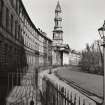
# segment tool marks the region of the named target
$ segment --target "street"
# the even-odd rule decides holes
[[[57,71],[58,76],[59,76],[64,79],[68,81],[73,81],[74,82],[82,88],[90,92],[95,94],[100,97],[103,97],[103,76],[91,74],[86,73],[78,71],[78,69],[76,72],[75,67],[69,67],[67,68],[63,68]]]

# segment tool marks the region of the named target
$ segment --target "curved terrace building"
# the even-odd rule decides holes
[[[4,105],[6,96],[8,95],[11,89],[14,85],[19,85],[19,79],[17,84],[16,79],[16,73],[26,73],[29,67],[32,66],[38,67],[43,65],[46,66],[51,65],[52,56],[51,52],[51,48],[52,42],[46,35],[47,34],[41,31],[42,30],[37,29],[31,20],[22,2],[22,0],[0,0],[0,103],[1,101],[0,105]],[[16,82],[11,82],[12,80]]]

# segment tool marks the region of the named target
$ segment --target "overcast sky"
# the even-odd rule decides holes
[[[78,50],[85,48],[85,44],[88,43],[92,43],[94,40],[99,39],[99,35],[97,31],[97,29],[101,27],[105,18],[105,0],[59,0],[62,10],[62,16],[63,20],[62,25],[64,33],[63,35],[64,41],[65,42],[69,44],[70,48]],[[40,28],[45,32],[48,34],[46,35],[52,39],[52,33],[54,26],[55,9],[57,2],[57,0],[22,0],[31,19],[35,25],[35,26]]]

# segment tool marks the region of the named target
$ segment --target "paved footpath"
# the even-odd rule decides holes
[[[32,105],[36,105],[36,96],[39,97],[40,97],[38,93],[40,92],[36,91],[35,86],[34,88],[35,84],[33,87],[33,81],[34,83],[33,79],[34,77],[33,73],[34,75],[34,67],[30,67],[28,71],[24,77],[23,75],[23,79],[21,81],[21,85],[19,86],[15,86],[12,90],[10,94],[7,99],[7,105],[11,105],[11,103],[14,103],[12,105],[18,105],[16,104],[21,105],[22,103],[26,105],[30,105],[31,100],[32,101],[35,103]],[[40,100],[37,100],[37,105],[41,105],[41,104]]]

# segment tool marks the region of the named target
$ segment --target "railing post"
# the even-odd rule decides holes
[[[63,105],[63,101],[64,101],[63,97],[64,93],[64,87],[62,87],[61,90],[61,98],[62,104],[60,105]]]
[[[79,105],[80,105],[80,100],[81,102],[80,97],[80,95],[79,98]]]
[[[59,105],[61,105],[61,96],[59,92]],[[60,89],[61,89],[59,84],[59,91],[60,93]]]
[[[69,105],[69,91],[67,91],[67,96],[66,105]]]
[[[75,93],[74,101],[74,105],[76,105],[76,95]]]
[[[36,105],[37,105],[37,94],[38,82],[38,68],[36,68],[35,73],[35,80],[36,92]]]
[[[57,105],[58,105],[58,85],[56,85],[57,92],[56,90],[57,94]]]
[[[83,99],[83,105],[85,105],[85,99]]]
[[[73,105],[72,98],[72,91],[70,94],[70,101],[71,105]]]
[[[64,90],[65,90],[64,93],[65,99],[64,100],[64,104],[66,105],[66,100],[67,102],[66,97],[66,93],[67,95],[66,91],[66,87]]]

